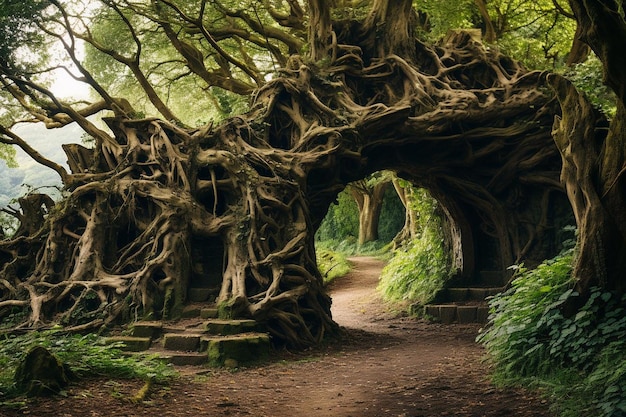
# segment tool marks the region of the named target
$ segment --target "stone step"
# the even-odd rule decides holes
[[[206,332],[215,335],[231,335],[243,333],[256,332],[263,329],[259,329],[259,323],[251,319],[212,319],[204,322],[204,328]]]
[[[480,301],[484,300],[488,297],[493,296],[501,292],[504,289],[501,287],[462,287],[458,288],[447,288],[442,290],[440,294],[438,294],[438,298],[443,301],[455,302],[472,301]]]
[[[206,307],[201,309],[200,314],[200,318],[205,319],[207,319],[218,318],[219,314],[219,311],[217,307]]]
[[[445,324],[449,324],[455,322],[463,324],[474,323],[486,323],[489,315],[489,306],[482,304],[467,305],[447,304],[433,304],[424,306],[424,314],[437,320]]]
[[[200,342],[203,335],[199,333],[189,333],[186,332],[182,333],[164,333],[161,344],[164,349],[169,350],[183,352],[189,352],[200,351]]]
[[[205,319],[210,318],[214,318],[218,317],[219,312],[217,306],[211,303],[192,303],[185,306],[182,313],[182,318],[201,318]]]
[[[126,351],[133,352],[146,351],[157,354],[166,362],[179,366],[191,365],[195,366],[207,364],[218,366],[236,367],[240,364],[246,364],[266,359],[270,351],[270,337],[257,321],[249,319],[221,319],[213,318],[206,320],[194,317],[173,322],[149,321],[139,321],[130,326],[132,336],[117,336],[109,338],[110,343],[119,342],[123,343]],[[217,309],[208,307],[200,309],[208,311],[201,313],[210,317],[216,315]]]
[[[128,352],[135,352],[144,351],[150,348],[152,340],[150,337],[119,336],[111,336],[106,338],[105,339],[105,343],[111,344],[116,343],[120,343],[121,345],[120,350]]]
[[[156,339],[160,337],[163,327],[163,322],[159,321],[139,321],[134,323],[130,327],[131,335],[135,337],[147,337],[151,339]]]
[[[180,352],[157,349],[150,349],[145,353],[156,355],[167,363],[177,366],[201,366],[207,364],[208,356],[206,352]]]
[[[244,333],[234,335],[202,337],[202,346],[206,345],[206,349],[208,356],[208,361],[211,366],[219,366],[236,367],[241,364],[245,364],[264,360],[268,358],[270,353],[270,336],[266,333]]]

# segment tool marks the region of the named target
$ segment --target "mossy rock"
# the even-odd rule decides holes
[[[19,364],[15,372],[14,381],[18,390],[31,397],[52,395],[60,393],[69,383],[71,378],[71,370],[65,365],[55,356],[43,347],[37,346],[30,350]]]
[[[269,357],[270,349],[270,340],[269,335],[262,333],[251,333],[247,334],[205,338],[204,340],[207,344],[208,361],[211,366],[223,366],[234,361],[239,364],[248,364],[265,360]]]

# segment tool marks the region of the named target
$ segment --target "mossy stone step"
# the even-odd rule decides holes
[[[218,318],[219,314],[219,311],[217,307],[205,307],[200,310],[200,317],[203,319],[209,319]]]
[[[227,365],[231,367],[243,364],[261,361],[267,359],[270,353],[270,338],[268,334],[264,333],[245,333],[235,335],[204,337],[202,339],[202,346],[206,345],[209,364],[213,366],[222,366]]]
[[[109,344],[118,343],[122,344],[121,350],[131,352],[137,352],[147,350],[149,349],[152,341],[153,340],[149,337],[120,336],[113,336],[105,338],[105,342]]]
[[[191,318],[200,317],[201,313],[201,307],[196,305],[188,305],[183,308],[181,315],[182,318]]]
[[[208,360],[208,356],[206,352],[203,353],[199,352],[158,352],[157,355],[164,361],[173,365],[178,366],[200,366],[206,364]]]
[[[163,335],[162,345],[164,349],[176,351],[187,352],[198,351],[200,347],[200,340],[202,336],[201,334],[191,333],[167,333]]]
[[[132,336],[137,337],[147,337],[153,339],[159,338],[164,324],[160,321],[139,321],[134,323],[130,326],[131,328]]]
[[[254,332],[259,330],[259,324],[255,320],[249,319],[213,319],[205,322],[204,327],[206,332],[215,335],[231,335],[250,332]]]

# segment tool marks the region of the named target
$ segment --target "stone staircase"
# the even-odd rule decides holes
[[[486,323],[489,315],[489,307],[487,302],[487,298],[495,295],[502,291],[505,283],[502,281],[506,278],[501,272],[495,271],[483,271],[479,274],[478,281],[468,286],[455,286],[441,290],[437,295],[433,303],[425,306],[423,311],[425,315],[446,324],[455,323],[467,324],[468,323]]]
[[[219,319],[217,308],[198,305],[186,306],[182,319],[170,322],[164,321],[141,321],[133,323],[127,330],[128,335],[112,336],[108,338],[109,343],[122,342],[125,351],[134,352],[154,353],[173,365],[181,366],[190,365],[197,366],[201,365],[233,367],[266,359],[270,352],[270,336],[257,321],[248,319]]]

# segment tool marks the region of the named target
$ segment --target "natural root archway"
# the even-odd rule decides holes
[[[457,33],[433,48],[411,39],[415,49],[409,58],[379,51],[405,51],[409,44],[405,37],[390,45],[375,45],[376,22],[369,16],[369,29],[359,32],[337,23],[333,35],[317,34],[329,55],[317,63],[294,55],[280,76],[255,93],[251,112],[218,125],[190,131],[156,119],[108,119],[116,141],[99,141],[93,151],[77,146],[65,147],[73,174],[68,179],[69,196],[48,212],[43,226],[0,243],[0,316],[20,309],[28,314],[24,326],[40,326],[55,319],[77,330],[148,317],[175,317],[183,306],[198,263],[224,265],[218,298],[223,314],[251,317],[266,323],[276,341],[299,347],[318,343],[325,334],[337,332],[315,260],[313,234],[338,192],[349,182],[381,169],[391,169],[438,194],[457,229],[466,235],[458,239],[466,254],[481,252],[480,240],[488,235],[500,248],[498,266],[553,251],[555,221],[547,214],[557,195],[564,195],[559,179],[560,159],[550,135],[553,116],[559,109],[541,73],[528,72],[499,53],[487,50],[467,33]],[[200,245],[208,239],[220,239],[224,250],[214,251]],[[473,266],[463,274],[473,274]]]

